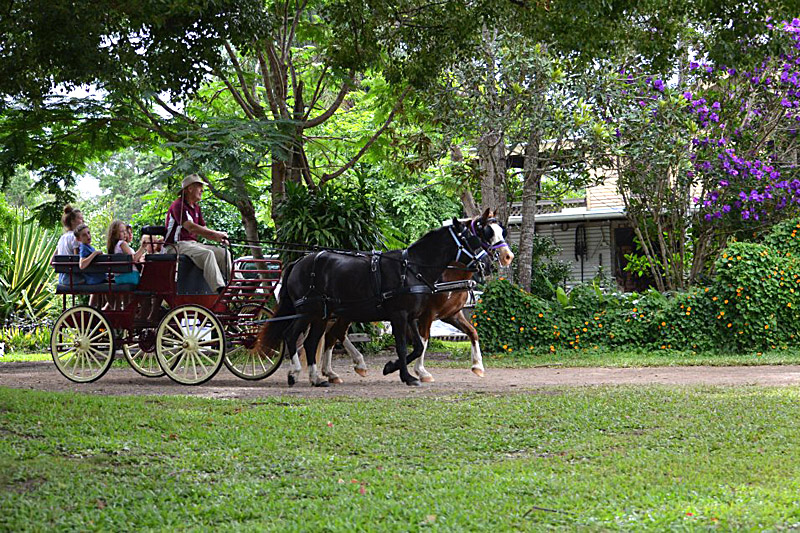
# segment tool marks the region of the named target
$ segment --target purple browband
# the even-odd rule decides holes
[[[504,247],[509,247],[507,243],[503,239],[501,242],[489,247],[490,246],[483,246],[483,241],[481,238],[481,243],[484,248],[490,250],[495,250]],[[479,237],[475,226],[476,222],[474,219],[471,222],[471,229],[474,236]]]

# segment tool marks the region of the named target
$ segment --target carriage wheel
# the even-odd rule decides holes
[[[127,361],[136,372],[145,377],[159,377],[165,375],[159,364],[156,353],[156,330],[147,328],[139,331],[138,336],[138,343],[127,345],[123,345],[123,352]]]
[[[158,362],[157,356],[155,351],[149,352],[142,350],[139,346],[124,344],[122,348],[124,356],[130,365],[136,372],[145,377],[160,377],[165,374]]]
[[[158,362],[163,371],[174,381],[187,385],[196,385],[204,383],[213,377],[221,367],[225,352],[225,336],[219,321],[213,313],[204,307],[193,305],[185,305],[169,311],[159,324],[156,335],[156,353]]]
[[[283,352],[271,349],[261,350],[256,345],[256,337],[261,325],[240,326],[235,325],[231,328],[238,333],[243,333],[242,343],[234,346],[226,355],[224,362],[226,367],[237,377],[248,380],[258,380],[267,378],[279,368],[283,357]],[[242,307],[240,314],[251,315],[254,321],[271,318],[272,313],[260,306],[251,305]]]
[[[97,309],[87,306],[76,306],[65,311],[60,315],[53,327],[50,342],[52,356],[58,370],[69,380],[80,383],[87,383],[95,381],[104,375],[110,367],[114,358],[114,341],[111,328],[105,317]]]

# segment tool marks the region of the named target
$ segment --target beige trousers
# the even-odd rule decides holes
[[[182,242],[166,245],[177,253],[188,256],[194,263],[199,268],[203,271],[204,279],[212,290],[217,291],[221,288],[227,286],[223,273],[229,276],[232,268],[232,262],[230,256],[225,248],[217,246],[202,244],[195,241],[180,241]]]

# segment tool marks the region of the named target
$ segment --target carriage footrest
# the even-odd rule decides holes
[[[437,292],[456,291],[462,291],[471,290],[475,288],[476,282],[472,280],[461,280],[457,281],[441,282],[433,284]]]
[[[133,291],[136,287],[136,285],[130,284],[111,284],[104,282],[97,284],[75,284],[71,286],[67,284],[58,284],[56,288],[56,294],[82,294],[105,293],[116,293]]]

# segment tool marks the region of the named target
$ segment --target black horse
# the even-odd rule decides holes
[[[481,246],[481,240],[472,235],[466,226],[454,218],[451,224],[429,232],[406,249],[369,254],[322,251],[305,256],[285,269],[274,319],[298,315],[294,320],[279,320],[265,324],[258,336],[261,349],[278,349],[282,341],[292,354],[300,336],[310,327],[304,343],[311,381],[314,386],[327,386],[328,382],[317,375],[316,368],[317,351],[325,347],[320,341],[332,316],[354,322],[390,321],[395,338],[401,380],[408,385],[418,386],[420,382],[408,372],[406,364],[407,332],[417,332],[419,316],[425,311],[434,292],[434,285],[449,264],[456,261],[482,272],[491,269],[491,258]],[[424,347],[418,333],[410,335],[414,350],[412,355],[421,353]]]

